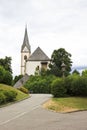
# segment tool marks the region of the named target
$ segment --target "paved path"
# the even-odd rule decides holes
[[[31,98],[25,100],[3,108],[0,108],[0,130],[87,130],[87,111],[82,112],[78,112],[65,114],[56,113],[49,111],[46,110],[41,107],[41,104],[47,100],[51,97],[51,95],[43,94],[33,94]]]

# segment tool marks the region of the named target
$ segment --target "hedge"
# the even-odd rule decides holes
[[[24,88],[27,88],[30,92],[37,93],[51,93],[51,84],[52,82],[55,78],[55,76],[51,75],[47,76],[30,76],[29,80],[26,82],[24,86],[26,87]]]
[[[62,78],[58,78],[56,79],[52,82],[51,89],[51,93],[52,93],[54,97],[64,97],[66,95],[66,91],[67,91],[64,85],[64,80]]]

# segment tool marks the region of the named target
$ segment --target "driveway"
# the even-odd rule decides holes
[[[43,109],[41,105],[51,97],[51,95],[45,94],[33,94],[32,93],[31,98],[25,100],[11,105],[3,108],[0,108],[0,130],[87,130],[87,111],[71,113],[64,114],[52,112],[47,110]]]

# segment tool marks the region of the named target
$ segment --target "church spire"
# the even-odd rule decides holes
[[[27,26],[26,24],[25,31],[24,38],[21,50],[22,53],[24,49],[26,46],[29,52],[30,54],[31,52],[31,48],[29,42],[27,30]]]

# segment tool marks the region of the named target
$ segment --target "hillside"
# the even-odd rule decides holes
[[[0,85],[0,94],[1,94],[3,90],[5,92],[6,91],[10,92],[8,91],[13,91],[17,93],[17,95],[14,101],[19,101],[29,97],[29,95],[22,92],[13,87],[7,85],[1,84]],[[0,98],[1,98],[1,97],[0,96]]]

